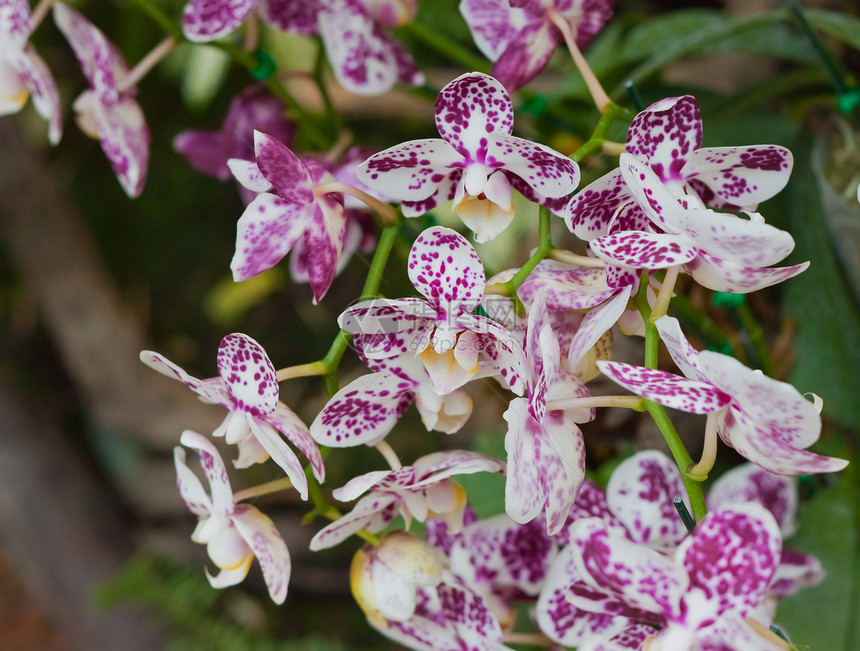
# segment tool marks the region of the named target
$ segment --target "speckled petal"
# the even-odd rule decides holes
[[[541,512],[546,500],[542,487],[536,439],[540,432],[540,425],[529,413],[527,400],[523,398],[515,398],[503,415],[508,424],[508,429],[505,439],[505,447],[507,454],[507,468],[505,492],[505,508],[508,515],[515,521],[522,524],[531,521]]]
[[[287,546],[271,519],[252,506],[243,504],[236,507],[232,521],[239,533],[251,549],[259,562],[271,599],[277,604],[282,604],[286,598],[291,571],[291,562]]]
[[[669,316],[664,316],[657,320],[655,324],[660,335],[661,340],[667,348],[674,362],[686,377],[699,380],[706,381],[706,377],[698,370],[699,351],[690,345],[683,332],[677,319]]]
[[[719,259],[704,252],[700,251],[698,257],[683,268],[699,284],[709,289],[731,293],[746,294],[783,282],[805,271],[809,267],[809,262],[802,263],[786,267],[764,268],[747,267]]]
[[[586,479],[581,486],[575,502],[570,512],[566,527],[581,518],[594,517],[600,518],[610,531],[622,536],[627,536],[627,527],[613,512],[610,508],[603,490],[588,479]],[[564,529],[555,537],[565,546],[569,544],[567,531]]]
[[[788,149],[775,145],[759,145],[742,147],[701,148],[690,156],[684,171],[688,180],[694,180],[707,188],[702,197],[706,204],[716,207],[739,207],[754,210],[758,203],[772,197],[785,187],[793,167],[793,157]]]
[[[283,470],[302,499],[307,500],[308,496],[308,490],[307,479],[304,473],[304,469],[296,454],[292,450],[275,427],[267,421],[260,422],[252,418],[250,422],[250,428],[253,436],[275,463]]]
[[[790,477],[774,475],[753,464],[742,464],[720,476],[711,487],[707,496],[709,510],[752,502],[762,505],[774,516],[784,537],[792,535],[796,528],[796,517],[798,498],[796,480]]]
[[[589,184],[574,196],[567,205],[562,213],[569,230],[585,241],[590,241],[608,233],[610,225],[615,217],[617,212],[623,205],[636,203],[625,182],[621,170],[616,169]]]
[[[606,332],[610,330],[621,317],[627,307],[633,290],[632,285],[614,292],[610,299],[591,309],[586,315],[572,339],[568,354],[568,363],[570,368],[575,370],[585,356],[595,345]]]
[[[395,55],[380,29],[373,21],[364,5],[358,0],[325,0],[317,17],[318,28],[337,80],[348,91],[359,94],[368,95],[380,94],[390,89],[398,79],[398,64]]]
[[[463,450],[447,450],[429,454],[420,458],[413,464],[416,474],[416,481],[410,486],[414,488],[423,488],[458,474],[472,474],[478,472],[501,472],[505,469],[504,463],[497,459],[480,453]]]
[[[687,623],[696,626],[705,626],[728,611],[745,618],[752,614],[762,601],[780,558],[781,536],[778,525],[771,514],[758,504],[747,504],[724,508],[712,512],[698,524],[695,532],[678,547],[677,556],[690,576],[690,585],[685,601],[690,609],[686,616]]]
[[[689,584],[687,573],[669,558],[655,551],[629,541],[610,532],[598,518],[587,518],[576,522],[570,527],[571,550],[576,568],[583,580],[599,590],[608,591],[618,596],[630,606],[674,618],[682,612],[681,600]]]
[[[572,418],[563,411],[551,411],[546,413],[542,423],[542,430],[535,444],[543,489],[546,499],[545,509],[548,534],[554,535],[560,532],[574,503],[580,487],[585,477],[585,447],[582,434]]]
[[[440,202],[446,201],[453,197],[448,195],[452,189],[450,179],[451,174],[463,166],[463,156],[444,140],[433,138],[410,141],[387,149],[372,156],[358,166],[356,170],[358,178],[370,188],[390,197],[411,202],[419,202],[432,196],[444,186],[448,187]],[[414,215],[423,213],[414,211]]]
[[[56,144],[60,141],[62,134],[62,112],[59,94],[52,73],[31,44],[27,44],[23,50],[15,59],[14,65],[24,85],[29,89],[35,109],[49,124],[49,140],[52,144]]]
[[[687,531],[673,505],[673,498],[680,495],[686,499],[686,492],[677,465],[660,451],[646,450],[635,454],[624,461],[613,472],[607,486],[607,501],[612,512],[625,523],[629,535],[632,540],[656,550],[669,553],[686,537]]]
[[[703,414],[719,410],[730,402],[731,396],[709,384],[684,378],[658,370],[615,362],[597,361],[597,367],[610,379],[634,393],[648,399],[653,400],[668,407],[691,413]]]
[[[820,562],[813,556],[792,550],[783,549],[780,557],[780,561],[768,589],[768,594],[780,597],[792,595],[804,588],[817,585],[824,579],[826,574]]]
[[[310,550],[317,551],[335,546],[360,529],[377,530],[382,528],[371,523],[381,524],[380,515],[388,523],[394,516],[393,505],[400,500],[396,495],[373,492],[358,501],[352,511],[325,527],[312,538],[309,544]]]
[[[437,226],[424,230],[414,242],[408,258],[408,276],[415,287],[436,309],[443,320],[452,320],[464,313],[470,312],[480,304],[486,282],[482,263],[471,244],[454,230],[445,227]]]
[[[671,234],[648,233],[640,231],[624,231],[606,235],[592,241],[590,245],[595,254],[606,261],[637,269],[663,269],[691,261],[697,256],[697,249],[688,237]]]
[[[337,392],[318,415],[310,427],[311,436],[320,444],[332,447],[350,447],[363,444],[372,445],[385,437],[400,417],[409,402],[404,403],[404,394],[410,393],[417,384],[389,371],[361,376]]]
[[[539,291],[544,292],[547,307],[552,310],[582,310],[594,307],[610,297],[615,291],[606,284],[606,274],[603,268],[585,268],[549,260],[541,262],[538,266],[526,279],[517,291],[517,296],[526,303],[531,302]]]
[[[196,432],[185,430],[180,437],[181,445],[195,450],[199,456],[200,463],[209,484],[212,505],[211,512],[229,515],[234,511],[234,501],[232,491],[225,465],[217,449],[208,438]]]
[[[100,143],[109,162],[123,189],[129,197],[134,198],[141,194],[146,180],[149,155],[150,135],[143,112],[137,102],[129,97],[123,97],[116,105],[103,105],[98,102],[95,106],[95,111]]]
[[[245,280],[273,267],[290,251],[298,238],[302,236],[308,221],[312,218],[314,207],[292,203],[270,193],[261,193],[248,205],[237,223],[237,240],[236,249],[231,265],[234,280],[238,281]]]
[[[781,475],[798,475],[820,473],[837,472],[849,465],[847,460],[824,456],[793,447],[788,441],[793,437],[793,432],[784,432],[780,429],[761,426],[742,411],[733,408],[718,416],[717,431],[724,442],[733,447],[744,457],[767,471]]]
[[[303,251],[306,257],[308,282],[314,295],[313,303],[317,304],[326,294],[338,271],[338,263],[342,255],[347,222],[341,194],[327,194],[316,199],[311,217],[306,224],[302,239]]]
[[[609,637],[622,630],[629,622],[628,618],[620,616],[615,612],[603,611],[601,601],[610,596],[604,593],[600,594],[583,583],[577,571],[572,553],[563,553],[558,556],[547,574],[547,578],[541,590],[535,610],[536,621],[539,629],[553,641],[566,647],[579,647],[588,640],[596,636]],[[588,604],[594,606],[587,610],[580,608],[571,603],[568,598],[571,589],[574,585],[588,589],[591,594],[601,599]]]
[[[702,126],[699,107],[693,96],[687,96],[668,98],[654,103],[635,117],[628,131],[626,151],[650,165],[661,180],[681,179],[683,166],[695,150],[701,146],[702,136]]]
[[[182,25],[183,33],[191,42],[208,42],[230,33],[238,27],[257,4],[257,0],[190,0],[184,7]]]
[[[501,382],[517,395],[522,395],[529,375],[528,361],[521,345],[513,333],[489,318],[468,314],[461,314],[456,321],[462,328],[481,334],[476,344],[481,349],[480,366],[477,375],[482,377],[482,369],[490,369],[501,378]]]
[[[509,0],[461,0],[459,9],[469,28],[474,41],[479,50],[491,61],[496,61],[517,33],[516,28],[511,19],[511,9]]]
[[[200,380],[188,374],[181,368],[163,356],[152,351],[141,351],[140,358],[143,363],[166,376],[177,379],[198,394],[203,402],[220,405],[228,409],[232,409],[233,399],[225,383],[219,378]]]
[[[577,651],[635,651],[640,650],[647,637],[655,635],[656,629],[650,626],[643,624],[633,624],[628,626],[622,631],[609,639],[598,639],[594,638],[581,645]]]
[[[435,106],[437,127],[441,136],[462,155],[473,155],[487,146],[482,144],[492,133],[511,134],[513,119],[513,110],[510,98],[502,85],[495,78],[476,72],[463,74],[445,86],[438,95]]]
[[[227,164],[230,172],[239,184],[251,191],[259,193],[267,192],[273,189],[272,185],[263,175],[255,161],[236,159],[228,159]],[[183,139],[180,142],[180,136],[193,136],[195,132],[186,132],[178,135],[174,142],[174,148],[182,154],[185,147],[196,147],[198,152],[200,152],[199,145],[193,145]]]
[[[314,200],[313,191],[313,180],[309,171],[298,157],[284,144],[275,138],[260,131],[254,131],[254,138],[256,161],[260,171],[275,189],[276,194],[286,201],[298,206],[311,204]]]
[[[254,415],[264,415],[273,413],[278,402],[279,388],[274,368],[264,349],[253,339],[241,333],[234,333],[224,337],[220,343],[217,358],[219,375],[228,388],[235,401],[234,409],[248,412]]]
[[[558,45],[562,40],[560,32],[548,21],[540,17],[523,12],[528,18],[526,23],[520,27],[496,61],[492,69],[492,74],[511,92],[518,90],[529,83],[545,68]]]
[[[174,451],[174,461],[177,477],[177,484],[181,497],[191,512],[201,518],[209,516],[213,511],[212,501],[198,478],[186,463],[186,450],[180,446],[175,446]]]
[[[258,0],[260,13],[269,24],[283,31],[302,36],[312,36],[318,34],[317,17],[322,8],[322,3],[326,0]]]
[[[497,133],[485,134],[486,141],[486,164],[492,167],[502,167],[508,172],[522,179],[540,197],[555,199],[569,195],[577,188],[580,178],[579,168],[576,163],[566,156],[546,146],[507,134]]]
[[[28,0],[0,0],[0,32],[3,36],[5,48],[23,50],[31,32],[30,25],[30,9]]]

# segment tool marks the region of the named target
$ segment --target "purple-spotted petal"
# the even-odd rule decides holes
[[[650,165],[661,181],[682,179],[681,170],[693,152],[701,146],[702,134],[702,126],[699,107],[694,97],[688,95],[661,100],[651,105],[635,117],[628,132],[626,151]]]
[[[410,280],[416,288],[445,319],[452,320],[464,313],[470,312],[480,304],[486,282],[483,265],[474,249],[465,238],[452,229],[438,226],[424,230],[415,241],[409,255],[407,272]]]
[[[847,460],[824,456],[793,447],[789,442],[795,433],[776,427],[761,426],[741,410],[731,408],[720,414],[717,421],[717,431],[724,442],[733,447],[748,460],[768,471],[780,475],[796,475],[835,472],[842,470],[849,464]]]
[[[257,441],[269,455],[272,459],[286,474],[293,486],[305,501],[308,495],[307,479],[302,465],[297,456],[287,444],[277,429],[271,424],[267,422],[260,422],[252,418],[249,423],[252,434]]]
[[[211,512],[228,515],[232,513],[234,508],[234,501],[231,487],[225,465],[217,449],[208,438],[196,432],[185,430],[180,437],[181,445],[195,450],[199,456],[200,463],[209,484],[211,499]]]
[[[787,267],[765,268],[748,267],[725,261],[701,251],[696,259],[685,265],[684,269],[699,284],[709,289],[731,293],[746,294],[783,282],[805,271],[809,265],[809,261]]]
[[[548,411],[542,422],[542,430],[537,439],[535,445],[543,489],[546,499],[545,509],[548,534],[554,535],[560,532],[574,503],[580,487],[585,477],[585,447],[582,434],[571,416],[561,411]]]
[[[686,573],[669,558],[657,552],[612,534],[602,522],[594,517],[576,521],[570,528],[571,550],[577,570],[583,579],[597,589],[611,592],[624,600],[628,605],[671,617],[677,617],[682,611],[681,600],[689,584],[689,579]]]
[[[237,530],[258,559],[270,596],[276,604],[282,604],[286,597],[291,571],[291,562],[287,546],[271,519],[252,506],[243,504],[236,507],[232,521]]]
[[[825,572],[820,562],[814,557],[804,553],[791,550],[783,549],[780,557],[780,561],[768,589],[768,594],[780,597],[789,596],[806,587],[811,587],[820,583],[825,578]]]
[[[350,512],[327,526],[316,534],[309,543],[309,548],[313,551],[317,551],[335,546],[360,529],[365,529],[372,532],[380,530],[394,518],[394,506],[400,499],[397,495],[372,492],[361,499]]]
[[[568,227],[578,238],[588,241],[606,234],[619,209],[626,204],[635,204],[633,197],[624,180],[621,170],[617,169],[592,182],[573,197],[563,211],[563,216]]]
[[[398,64],[389,42],[372,19],[363,3],[358,0],[325,0],[317,19],[318,28],[337,80],[348,91],[359,94],[370,95],[379,94],[390,89],[398,79]]]
[[[49,124],[49,141],[53,144],[57,144],[62,137],[62,112],[58,90],[51,72],[31,44],[27,44],[21,53],[15,57],[14,66],[23,84],[29,89],[35,109]]]
[[[663,316],[655,322],[662,341],[667,348],[674,362],[685,376],[692,379],[707,381],[706,377],[699,372],[698,367],[699,352],[689,343],[684,334],[677,319],[669,316]]]
[[[95,104],[95,116],[98,127],[98,137],[103,150],[114,172],[127,195],[132,198],[139,196],[142,191],[146,181],[150,142],[150,135],[142,110],[136,101],[130,97],[123,97],[114,105]]]
[[[493,65],[492,74],[511,92],[520,89],[531,81],[545,68],[561,39],[561,35],[555,27],[547,21],[529,16],[530,20],[515,34]],[[522,16],[528,15],[523,11]]]
[[[687,495],[679,472],[675,463],[659,451],[650,450],[637,453],[620,464],[613,472],[607,486],[607,501],[610,509],[626,526],[628,534],[633,541],[663,552],[671,552],[688,534],[673,504],[673,497]]]
[[[462,0],[458,8],[469,27],[471,33],[477,47],[491,61],[496,61],[517,33],[516,27],[511,19],[511,9],[508,0]]]
[[[609,599],[618,602],[605,593],[600,593],[584,584],[576,568],[573,555],[569,553],[562,553],[554,562],[547,574],[547,579],[542,588],[535,610],[536,621],[539,629],[553,641],[566,647],[574,646],[578,648],[584,643],[596,636],[609,637],[621,631],[628,623],[628,619],[603,608],[605,600]],[[573,587],[579,588],[583,598],[594,597],[588,600],[589,609],[584,609],[571,603],[568,597]]]
[[[608,639],[593,639],[578,647],[578,651],[635,651],[641,649],[644,642],[649,636],[653,636],[656,632],[654,628],[645,624],[632,624],[619,633]]]
[[[234,280],[239,281],[247,279],[269,269],[279,262],[291,249],[306,227],[308,220],[312,218],[315,205],[301,205],[289,202],[274,194],[262,192],[247,207],[237,223],[237,239],[236,250],[231,264]]]
[[[628,286],[616,291],[610,299],[591,309],[586,315],[572,339],[568,353],[568,364],[571,369],[576,370],[588,351],[592,349],[602,336],[616,324],[626,309],[633,291],[633,285]]]
[[[687,179],[706,186],[708,192],[702,198],[706,204],[718,207],[739,207],[754,210],[758,203],[770,198],[783,189],[787,182],[793,165],[793,157],[788,149],[775,145],[759,145],[743,147],[703,148],[693,152],[684,170]]]
[[[440,91],[435,104],[437,127],[442,138],[463,155],[475,154],[479,149],[483,149],[481,142],[486,140],[490,135],[495,133],[508,134],[512,133],[513,117],[513,110],[510,98],[502,85],[494,78],[481,73],[473,72],[462,75],[448,84]]]
[[[117,76],[123,76],[127,71],[127,66],[119,53],[100,30],[93,25],[80,13],[63,3],[58,3],[53,6],[53,13],[55,22],[72,47],[91,88],[96,92],[98,103],[110,105],[115,104],[120,99],[117,87]]]
[[[230,172],[239,184],[245,188],[257,193],[267,192],[273,189],[272,185],[264,176],[256,162],[249,160],[245,160],[232,158],[227,160],[226,164]],[[194,132],[187,132],[177,137],[174,141],[174,148],[181,153],[183,153],[181,147],[200,147],[197,145],[193,145],[180,140],[180,136],[189,136],[192,142],[194,141]],[[202,150],[198,148],[198,153],[205,154]]]
[[[317,23],[317,17],[323,7],[324,0],[258,0],[261,14],[267,22],[279,30],[303,36],[312,36],[318,34]]]
[[[541,512],[546,500],[542,488],[537,446],[537,438],[540,432],[540,425],[529,413],[527,400],[523,398],[515,398],[503,415],[508,424],[508,429],[505,439],[505,447],[507,454],[507,467],[505,491],[505,508],[508,515],[515,521],[522,524],[531,521]]]
[[[658,370],[616,362],[597,361],[597,366],[607,377],[636,394],[669,407],[690,413],[702,414],[719,410],[730,402],[731,396],[710,384],[684,378]]]
[[[688,237],[671,234],[650,233],[639,231],[625,231],[608,234],[591,241],[590,246],[597,256],[609,262],[637,269],[663,269],[691,261],[697,256],[697,249]]]
[[[186,463],[186,450],[180,446],[175,446],[174,451],[174,461],[177,477],[177,484],[181,497],[191,512],[201,518],[210,516],[213,511],[212,501],[198,478]]]
[[[521,301],[530,303],[538,292],[544,292],[547,307],[552,310],[583,310],[595,307],[611,296],[615,291],[606,284],[606,274],[603,268],[585,268],[549,260],[541,263],[526,279],[516,292]]]
[[[434,195],[455,169],[463,165],[463,156],[445,141],[437,138],[410,141],[389,148],[370,157],[356,168],[358,178],[370,188],[390,197],[411,202],[418,202]],[[449,200],[446,189],[442,202]]]
[[[488,165],[499,167],[525,181],[535,194],[542,198],[556,199],[571,194],[577,187],[580,177],[579,169],[576,163],[566,156],[546,146],[504,133],[493,133],[484,135],[487,141],[486,152]]]
[[[166,376],[177,379],[195,392],[204,402],[220,405],[228,409],[233,409],[233,399],[225,383],[218,378],[203,380],[198,379],[188,374],[181,368],[163,356],[152,351],[141,351],[140,358],[143,363]]]
[[[388,370],[359,377],[334,395],[316,418],[310,427],[311,436],[319,443],[331,447],[350,447],[363,444],[373,445],[387,435],[411,401],[411,392],[417,384]]]
[[[338,271],[338,264],[342,254],[347,223],[341,194],[326,194],[315,200],[310,218],[305,225],[302,242],[302,252],[305,256],[308,281],[314,296],[315,305],[325,296]]]
[[[505,465],[500,460],[475,452],[460,450],[447,450],[426,455],[418,459],[413,465],[416,475],[417,481],[412,484],[412,488],[422,488],[459,474],[470,474],[478,472],[503,472]]]
[[[5,46],[11,49],[23,49],[31,33],[30,22],[30,9],[28,0],[0,0],[0,33],[4,36]]]
[[[250,412],[255,415],[266,415],[274,411],[278,401],[279,389],[275,369],[262,346],[249,336],[239,333],[234,333],[224,337],[220,343],[217,358],[219,375],[226,385],[235,401],[234,409]]]
[[[272,185],[279,196],[287,202],[298,205],[306,205],[313,202],[313,180],[309,171],[299,158],[284,144],[272,136],[256,130],[254,136],[256,162],[262,174]]]
[[[208,42],[230,33],[240,25],[257,4],[257,0],[189,0],[184,9],[182,23],[183,33],[191,42]]]
[[[780,558],[781,536],[778,525],[771,514],[758,504],[746,504],[715,510],[699,523],[693,535],[686,539],[678,549],[677,556],[690,578],[690,586],[685,600],[691,610],[685,615],[687,623],[697,627],[707,626],[726,612],[732,612],[743,618],[749,616],[763,600]]]
[[[753,464],[743,464],[725,473],[714,482],[707,496],[708,506],[712,510],[737,504],[752,502],[762,505],[774,516],[784,537],[792,535],[796,528],[795,518],[798,504],[797,485],[795,480],[790,477],[774,475]]]
[[[309,429],[301,419],[284,404],[279,402],[274,412],[266,416],[266,421],[270,423],[304,454],[311,464],[314,474],[321,484],[325,478],[325,471],[320,451],[316,443],[310,435]]]

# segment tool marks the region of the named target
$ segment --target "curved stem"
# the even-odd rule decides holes
[[[568,21],[566,20],[553,9],[549,9],[545,14],[549,19],[561,32],[573,60],[580,72],[598,109],[602,114],[610,106],[611,101],[591,69],[576,43],[575,35]]]
[[[707,416],[702,456],[700,461],[696,464],[691,466],[686,470],[686,474],[691,478],[697,481],[701,482],[706,480],[709,473],[712,469],[716,459],[718,438],[717,427],[717,416],[718,412],[710,412]]]
[[[328,193],[341,193],[348,194],[358,199],[367,205],[380,215],[383,222],[386,226],[394,225],[398,222],[397,214],[393,207],[377,199],[371,195],[351,185],[338,181],[331,181],[317,185],[313,189],[313,193],[315,198]]]
[[[596,268],[601,268],[605,266],[605,262],[600,258],[577,254],[566,250],[558,249],[554,249],[550,252],[549,257],[554,260],[576,265],[581,267]]]
[[[284,477],[263,484],[236,492],[233,497],[235,502],[241,501],[291,488],[293,486],[288,477]]]
[[[546,403],[546,411],[567,410],[585,408],[614,407],[629,408],[638,411],[645,411],[644,399],[638,396],[622,395],[614,395],[610,396],[593,396],[550,401]]]
[[[489,286],[490,291],[484,293],[494,293],[511,297],[513,301],[518,314],[522,317],[524,312],[523,307],[516,295],[516,291],[529,275],[542,260],[549,256],[553,248],[551,240],[551,214],[548,208],[540,205],[539,214],[539,243],[536,251],[529,259],[509,281]]]
[[[676,265],[668,268],[664,278],[655,304],[651,310],[649,321],[653,323],[666,314],[674,291],[674,287],[678,277],[680,269],[680,265]]]
[[[144,58],[139,61],[130,72],[117,82],[117,93],[123,93],[136,86],[142,78],[176,47],[177,43],[175,37],[171,35],[166,37],[147,54]]]
[[[375,444],[374,446],[382,455],[391,468],[393,470],[397,470],[403,466],[393,448],[384,439]]]
[[[278,383],[289,379],[312,376],[325,375],[327,371],[325,365],[320,361],[315,361],[278,370],[276,374]]]
[[[253,51],[257,48],[259,40],[259,17],[256,11],[252,11],[248,16],[246,20],[246,29],[244,41],[244,49],[249,52]]]
[[[30,32],[34,32],[44,19],[51,7],[55,4],[56,0],[41,0],[31,13],[29,21],[29,26]]]

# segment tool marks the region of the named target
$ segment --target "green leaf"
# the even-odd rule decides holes
[[[808,22],[814,27],[831,35],[843,41],[860,51],[860,19],[842,12],[836,12],[813,9],[806,9],[803,13]]]

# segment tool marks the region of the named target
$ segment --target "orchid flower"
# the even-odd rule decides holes
[[[398,82],[413,86],[423,84],[423,75],[418,71],[412,58],[385,30],[411,21],[417,9],[417,0],[190,0],[183,11],[183,32],[190,41],[208,42],[230,33],[242,24],[257,6],[265,21],[278,29],[305,36],[320,35],[338,82],[346,89],[357,94],[373,95],[385,92]]]
[[[235,177],[244,187],[259,193],[247,207],[238,222],[236,250],[231,265],[235,281],[245,280],[275,266],[301,239],[305,251],[308,279],[316,304],[325,296],[337,272],[338,262],[343,250],[346,225],[342,193],[315,194],[315,188],[334,179],[319,163],[311,160],[301,160],[285,145],[270,135],[255,130],[254,135],[256,162],[232,159],[227,162]]]
[[[798,506],[797,483],[793,477],[775,475],[750,463],[740,465],[720,476],[711,487],[706,498],[711,510],[734,504],[755,503],[762,505],[773,515],[779,526],[784,540],[796,532],[796,515]],[[824,579],[825,574],[820,562],[813,556],[797,551],[783,548],[780,562],[768,591],[768,596],[772,602],[779,598],[794,594],[803,588],[816,585]],[[771,603],[771,612],[775,607],[775,603]]]
[[[453,475],[480,472],[503,472],[504,464],[499,460],[474,452],[451,450],[429,454],[418,459],[413,466],[405,466],[389,471],[375,471],[356,477],[331,494],[340,501],[350,501],[367,492],[356,504],[352,511],[318,532],[310,542],[310,550],[325,549],[340,543],[346,538],[361,529],[374,533],[383,529],[399,512],[408,522],[412,517],[423,523],[428,518],[444,519],[453,533],[462,529],[466,504],[464,491],[450,480]]]
[[[285,116],[286,108],[281,100],[272,95],[261,85],[253,85],[243,91],[232,100],[222,126],[216,131],[193,130],[180,133],[173,140],[173,149],[187,158],[189,165],[199,171],[223,181],[233,178],[228,162],[231,158],[254,161],[254,130],[258,129],[289,146],[295,133],[295,124]],[[249,203],[256,193],[248,198]]]
[[[462,387],[443,395],[438,394],[433,386],[432,379],[420,359],[411,354],[403,354],[393,358],[367,361],[373,373],[359,377],[342,388],[331,398],[315,419],[310,428],[311,436],[321,444],[330,447],[350,447],[363,444],[374,445],[384,439],[413,401],[427,430],[435,430],[450,434],[458,431],[470,416],[473,402]],[[360,346],[362,337],[356,337],[356,343]]]
[[[467,507],[464,529],[453,534],[444,521],[428,519],[425,525],[426,540],[447,554],[450,572],[461,582],[471,587],[481,597],[504,628],[511,628],[517,613],[510,601],[535,598],[548,578],[551,567],[559,552],[556,542],[537,521],[521,524],[514,522],[506,513],[478,521],[473,511]]]
[[[230,412],[214,435],[225,436],[228,444],[238,444],[239,456],[233,464],[240,469],[264,461],[270,457],[282,468],[303,499],[307,499],[308,486],[302,465],[296,455],[281,437],[282,434],[307,457],[318,480],[324,480],[324,469],[320,452],[304,423],[278,398],[279,389],[274,367],[262,347],[247,335],[235,333],[222,338],[217,357],[219,377],[202,380],[193,377],[158,353],[147,351],[141,352],[140,357],[145,364],[167,376],[177,379],[194,391],[206,403],[219,404]]]
[[[236,504],[224,464],[215,446],[204,436],[192,431],[184,431],[180,439],[181,444],[196,451],[210,488],[208,494],[197,477],[187,466],[185,450],[178,445],[174,450],[174,455],[178,486],[182,497],[189,509],[200,519],[192,537],[193,542],[207,545],[207,553],[221,571],[214,577],[205,572],[210,583],[215,589],[239,584],[247,574],[255,556],[259,561],[270,596],[275,603],[282,604],[286,597],[291,570],[290,556],[286,545],[271,520],[252,505]]]
[[[401,201],[402,213],[408,217],[418,216],[439,205],[453,199],[455,212],[474,233],[478,242],[490,241],[510,224],[514,216],[511,195],[512,187],[536,203],[554,206],[574,191],[579,181],[579,167],[567,157],[547,147],[512,135],[513,111],[509,95],[498,81],[487,75],[474,72],[462,75],[445,86],[438,95],[435,106],[437,127],[442,139],[425,139],[406,142],[374,155],[358,168],[359,178],[367,185]]]
[[[98,139],[123,189],[129,197],[137,197],[142,192],[146,179],[149,154],[150,136],[143,112],[135,99],[136,87],[122,88],[123,79],[128,75],[129,69],[118,49],[106,38],[104,34],[79,13],[65,4],[58,2],[53,7],[54,20],[74,51],[91,88],[76,99],[73,105],[79,127],[89,136]]]
[[[32,96],[34,109],[49,123],[49,142],[57,145],[62,135],[62,115],[57,87],[50,71],[29,40],[32,30],[30,23],[30,9],[28,0],[0,0],[0,116],[16,113],[22,109],[28,98]]]
[[[524,377],[524,358],[521,347],[508,330],[491,319],[470,314],[480,305],[486,284],[483,266],[474,249],[463,236],[446,227],[432,227],[424,231],[415,241],[408,257],[407,273],[414,286],[426,299],[375,299],[355,304],[339,317],[339,326],[349,332],[366,334],[363,352],[368,358],[383,359],[405,354],[420,355],[437,394],[445,396],[485,373],[496,373],[513,392],[522,392]]]
[[[702,130],[699,107],[692,96],[662,99],[637,115],[628,132],[626,152],[621,155],[620,167],[589,185],[573,197],[563,213],[570,230],[591,244],[591,250],[602,259],[629,271],[666,268],[680,264],[701,285],[720,291],[746,293],[777,283],[802,272],[808,264],[773,269],[765,268],[784,258],[795,245],[789,234],[765,224],[763,218],[754,211],[760,201],[770,198],[785,186],[793,164],[790,151],[775,145],[711,148],[701,148]],[[706,207],[746,210],[748,219],[717,212]]]
[[[580,50],[585,48],[612,15],[614,0],[461,0],[460,10],[470,29],[476,44],[483,54],[494,63],[492,74],[511,92],[525,86],[545,68],[558,45],[564,43],[564,37],[550,15],[566,24],[575,36],[576,44]]]
[[[598,362],[598,368],[612,380],[636,394],[669,407],[692,413],[708,413],[712,432],[750,461],[774,474],[791,475],[839,471],[847,465],[848,461],[819,455],[806,451],[820,436],[821,420],[818,409],[789,384],[769,378],[744,366],[732,357],[711,351],[698,352],[687,342],[676,319],[665,316],[656,321],[657,328],[673,359],[686,378],[662,371],[615,362]]]
[[[353,559],[350,571],[350,584],[355,599],[370,621],[378,626],[385,627],[389,621],[405,622],[414,616],[417,604],[419,587],[434,587],[442,583],[445,557],[431,545],[403,531],[392,531],[383,538],[379,545],[366,545],[357,551]]]
[[[434,587],[419,587],[417,591],[415,614],[406,621],[369,621],[381,634],[408,648],[418,651],[511,651],[510,647],[504,645],[501,626],[480,596],[468,586],[450,577]]]
[[[665,617],[667,625],[647,642],[648,651],[693,651],[729,648],[741,651],[767,651],[785,649],[757,633],[764,627],[750,618],[763,600],[779,559],[781,544],[781,534],[773,516],[758,504],[745,504],[714,510],[699,523],[694,533],[681,543],[673,559],[631,542],[613,533],[597,518],[584,518],[573,524],[570,533],[574,562],[583,579],[597,590],[605,592],[633,607]]]

